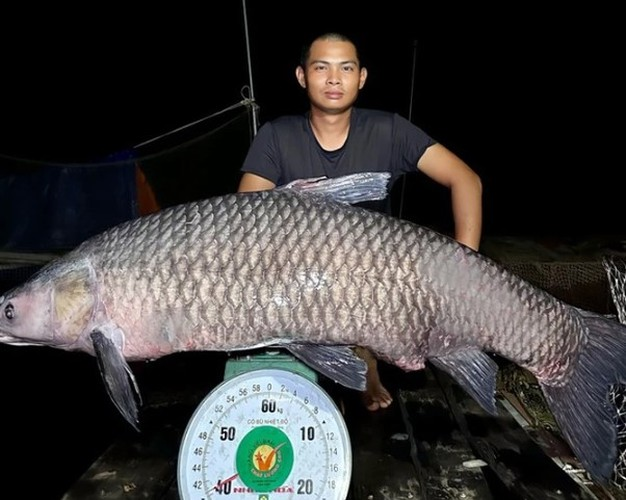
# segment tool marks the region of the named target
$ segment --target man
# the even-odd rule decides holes
[[[475,250],[479,248],[482,226],[482,186],[479,176],[462,160],[410,122],[397,114],[381,111],[356,108],[354,104],[367,79],[367,69],[361,66],[356,46],[349,38],[337,33],[327,33],[316,38],[303,52],[301,63],[296,69],[296,78],[301,87],[306,90],[310,103],[309,113],[293,116],[284,116],[264,124],[259,130],[243,163],[238,192],[270,189],[297,179],[325,176],[334,177],[363,171],[387,171],[391,173],[390,186],[400,175],[417,169],[439,183],[450,189],[456,239]],[[380,381],[375,357],[367,349],[357,348],[356,352],[368,363],[367,387],[363,395],[366,407],[371,410],[388,407],[394,399]],[[368,208],[389,212],[389,199],[385,206],[370,204]]]

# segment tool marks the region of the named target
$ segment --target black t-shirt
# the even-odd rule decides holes
[[[391,172],[389,190],[398,177],[404,173],[416,171],[418,161],[428,147],[436,143],[424,131],[396,113],[358,108],[353,108],[349,133],[345,143],[339,150],[325,151],[318,143],[311,128],[308,114],[284,116],[266,123],[258,130],[240,171],[253,173],[269,180],[279,186],[297,179],[325,176],[332,177],[367,171]],[[385,204],[372,204],[370,208],[388,212]]]

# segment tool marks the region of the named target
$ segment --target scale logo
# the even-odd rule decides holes
[[[294,454],[293,447],[287,435],[279,429],[271,426],[261,426],[253,428],[241,441],[236,452],[236,467],[242,482],[248,487],[257,492],[270,492],[283,485],[292,470],[294,462]],[[261,495],[258,500],[267,500],[268,495]]]

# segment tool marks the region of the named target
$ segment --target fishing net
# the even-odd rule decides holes
[[[626,324],[626,257],[619,257],[615,255],[608,255],[603,258],[602,263],[607,275],[610,290],[617,314],[617,316],[620,322]]]
[[[513,261],[505,264],[511,271],[567,303],[589,310],[604,313],[610,311],[610,297],[605,273],[600,262],[596,261],[578,261],[574,262],[562,261],[539,262],[525,261]]]
[[[63,253],[73,248],[86,239],[124,221],[174,205],[234,192],[237,188],[240,174],[239,169],[249,148],[252,137],[251,125],[254,109],[250,100],[244,100],[195,122],[124,150],[74,163],[58,163],[18,158],[0,154],[0,252],[15,253]],[[4,260],[0,253],[0,266]]]
[[[626,254],[621,246],[617,253],[607,249],[605,242],[599,245],[592,244],[587,248],[576,248],[557,253],[549,253],[530,245],[521,248],[504,246],[503,242],[499,242],[506,251],[502,251],[499,247],[493,247],[492,253],[499,257],[503,264],[513,272],[564,301],[575,306],[609,316],[616,316],[620,322],[626,324]],[[616,384],[610,388],[610,399],[617,409],[616,421],[618,454],[611,482],[612,487],[622,491],[626,490],[626,386]],[[519,384],[519,380],[514,380],[514,384]]]
[[[503,237],[489,237],[480,245],[483,252],[506,267],[512,272],[565,302],[574,306],[602,314],[610,313],[613,309],[606,272],[601,263],[601,257],[607,253],[607,249],[616,245],[613,239],[595,238],[558,244],[531,239]]]
[[[610,399],[617,409],[617,426],[618,450],[619,454],[614,469],[613,483],[621,489],[626,489],[626,387],[621,385],[616,385],[611,388],[610,395]],[[602,263],[607,275],[611,294],[617,313],[618,320],[622,323],[626,324],[626,257],[618,257],[614,255],[608,255],[603,258]]]

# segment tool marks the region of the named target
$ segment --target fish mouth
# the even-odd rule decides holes
[[[6,333],[0,332],[0,344],[4,344],[14,346],[38,346],[42,345],[42,343],[31,341],[33,340],[22,339]]]

